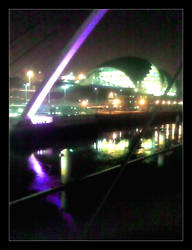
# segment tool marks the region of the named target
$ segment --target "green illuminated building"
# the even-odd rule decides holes
[[[166,88],[167,88],[168,84],[171,80],[169,74],[162,70],[159,70],[157,67],[147,60],[135,57],[123,57],[105,63],[101,65],[93,70],[87,75],[86,79],[82,80],[79,84],[83,86],[90,85],[97,85],[109,87],[115,87],[131,89],[142,94],[150,94],[156,96],[160,96],[164,94]],[[176,96],[176,88],[174,83],[173,86],[167,94],[169,96]]]

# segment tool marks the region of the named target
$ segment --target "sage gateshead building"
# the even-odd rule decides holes
[[[154,64],[145,59],[140,58],[136,57],[122,57],[107,62],[103,64],[89,72],[86,78],[79,83],[79,85],[84,86],[91,86],[95,88],[95,90],[104,90],[108,89],[109,94],[107,99],[114,99],[116,95],[122,100],[124,105],[121,105],[122,108],[131,109],[145,109],[149,105],[162,105],[162,107],[168,107],[172,108],[178,106],[178,104],[182,104],[182,100],[179,100],[177,94],[177,90],[175,82],[173,84],[171,88],[165,96],[163,96],[165,91],[168,86],[172,81],[171,77],[166,71],[158,69]],[[113,106],[117,108],[119,106],[115,105]]]

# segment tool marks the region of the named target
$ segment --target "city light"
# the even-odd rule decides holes
[[[112,67],[103,67],[99,69],[99,73],[98,70],[95,72],[94,72],[87,78],[87,82],[89,82],[92,84],[96,84],[99,82],[101,85],[106,86],[115,87],[130,88],[134,89],[135,87],[135,86],[131,79],[123,72]]]
[[[162,104],[165,104],[165,101],[163,99]]]
[[[101,151],[106,154],[110,154],[112,156],[120,156],[124,154],[128,149],[129,145],[129,140],[124,140],[126,139],[119,141],[121,142],[115,143],[115,140],[110,140],[112,139],[106,140],[105,138],[102,140],[98,140],[96,144],[95,146],[94,144],[94,149],[97,149],[97,151]]]
[[[157,100],[155,102],[156,104],[160,104],[158,103],[161,101]]]
[[[88,104],[88,100],[84,100],[81,102],[81,106],[86,107]]]
[[[16,117],[20,115],[17,113],[9,113],[9,117]]]
[[[31,122],[34,124],[38,124],[49,123],[53,122],[53,118],[49,116],[40,116],[36,115],[31,118]]]
[[[145,100],[144,99],[140,99],[139,103],[140,105],[144,105],[145,104]]]
[[[66,84],[66,85],[61,86],[61,88],[65,90],[69,88],[70,86]]]
[[[61,164],[61,177],[62,183],[66,183],[65,182],[67,178],[69,163],[69,151],[68,149],[64,149],[60,152]]]
[[[160,133],[159,136],[159,145],[164,145],[165,141],[165,136],[164,135]]]
[[[80,73],[77,78],[78,80],[82,80],[86,78],[86,76],[82,73]]]
[[[174,139],[175,135],[175,131],[176,125],[174,124],[172,124],[172,136],[171,134],[172,141]]]
[[[23,108],[19,108],[18,111],[20,113],[22,113],[24,109]]]
[[[65,82],[74,81],[75,80],[75,76],[74,76],[73,72],[70,72],[70,74],[64,75],[61,76],[61,80],[63,80]]]
[[[108,95],[109,100],[110,99],[114,98],[114,93],[112,92],[111,91]]]
[[[117,138],[117,134],[115,133],[113,133],[113,139],[115,140]]]
[[[26,104],[28,100],[28,94],[27,96],[28,91],[28,87],[30,87],[30,79],[29,77],[29,82],[24,84],[25,88],[25,100]]]
[[[118,99],[114,99],[113,101],[113,105],[117,105],[120,104],[121,101]]]
[[[34,76],[33,70],[32,72],[31,70],[27,72],[27,76],[29,80],[29,85],[30,83],[31,78]]]
[[[153,144],[152,145],[152,140],[150,139],[144,139],[144,140],[141,145],[144,149],[151,149]]]

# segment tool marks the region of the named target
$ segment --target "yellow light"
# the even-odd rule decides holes
[[[30,86],[31,80],[31,79],[34,75],[33,70],[32,72],[31,70],[27,72],[28,82],[29,80],[28,85],[29,86]],[[27,85],[26,84],[26,86],[27,86]]]
[[[80,73],[77,78],[80,80],[85,79],[87,77],[82,73]]]
[[[109,139],[108,141],[105,139],[101,140],[103,141],[98,141],[98,151],[102,151],[104,153],[109,154],[113,156],[119,156],[124,154],[125,150],[127,150],[129,145],[129,141],[127,140],[122,140],[118,143],[115,143],[113,140]],[[113,135],[115,134],[114,132]]]
[[[33,77],[34,74],[33,71],[32,72],[31,70],[27,72],[27,75],[29,78]]]
[[[152,140],[150,139],[146,139],[142,142],[141,146],[145,149],[151,149],[152,147]]]
[[[87,106],[88,102],[88,100],[83,100],[81,103],[82,106],[85,107]]]
[[[22,113],[23,112],[23,108],[19,108],[18,111],[20,113]]]
[[[173,104],[176,104],[178,102],[174,101]]]
[[[166,139],[168,139],[169,135],[169,124],[166,124]]]
[[[114,93],[112,92],[110,92],[108,96],[108,98],[114,98]]]
[[[163,99],[162,104],[165,104],[165,101]]]
[[[172,139],[174,139],[175,127],[176,127],[175,124],[172,124]]]
[[[157,101],[154,103],[159,104],[159,100],[155,100]]]
[[[179,125],[179,136],[181,136],[182,132],[182,125]]]
[[[113,102],[114,105],[116,105],[120,103],[120,100],[118,99],[114,99]]]
[[[69,172],[68,174],[69,166],[69,153],[68,149],[64,149],[60,152],[61,162],[61,182],[64,183],[65,183],[67,179]]]
[[[163,145],[165,143],[165,139],[163,134],[160,134],[159,137],[159,145]]]
[[[116,139],[117,138],[117,134],[115,133],[113,133],[113,139]]]
[[[144,99],[140,99],[139,103],[140,105],[144,105],[145,104],[145,100]]]
[[[159,141],[158,140],[158,131],[155,131],[155,142]]]
[[[167,104],[170,104],[172,102],[168,101],[167,100]]]

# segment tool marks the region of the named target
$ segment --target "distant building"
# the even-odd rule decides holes
[[[142,94],[151,94],[155,96],[159,96],[163,95],[167,87],[169,82],[172,80],[169,74],[163,70],[159,70],[155,65],[148,61],[148,60],[136,57],[121,57],[123,58],[118,58],[107,62],[101,65],[89,72],[86,78],[79,83],[82,85],[97,85],[109,87],[115,87],[131,89]],[[177,93],[175,83],[174,83],[172,87],[169,91],[167,95],[170,96],[176,96]]]

